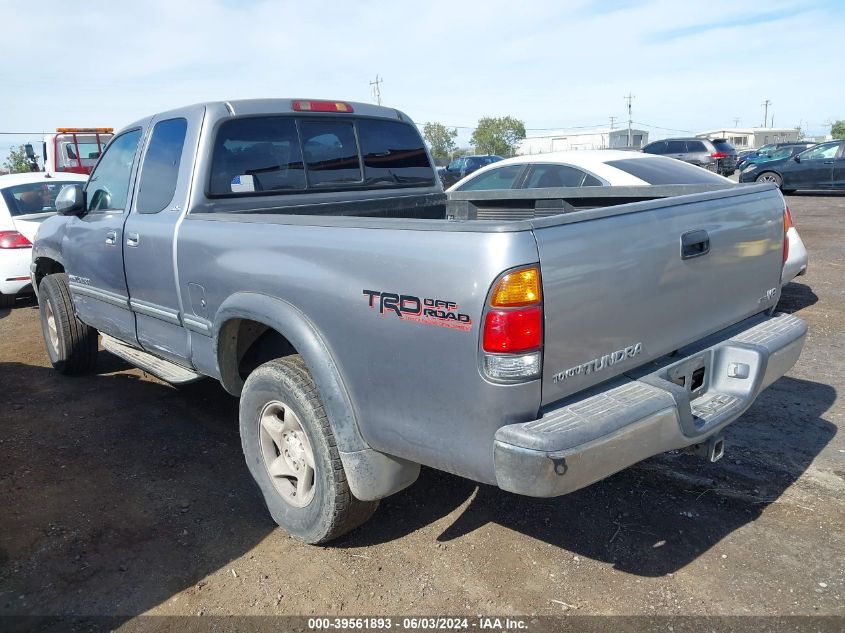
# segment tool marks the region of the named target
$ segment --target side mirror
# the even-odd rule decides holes
[[[24,147],[25,153],[28,159],[33,160],[36,158],[34,150],[32,145],[30,144],[25,144]]]
[[[81,184],[72,184],[64,187],[58,195],[55,202],[57,213],[64,216],[80,216],[84,214],[85,210],[84,192]]]
[[[796,155],[794,158],[794,160],[796,163],[800,163],[801,161],[800,155]]]

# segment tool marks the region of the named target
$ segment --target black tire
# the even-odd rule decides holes
[[[12,295],[4,294],[0,293],[0,309],[9,308],[14,307],[16,299],[16,295]]]
[[[98,332],[78,319],[74,313],[66,273],[48,275],[41,282],[39,289],[39,307],[42,330],[49,359],[54,368],[61,373],[69,375],[86,374],[96,366],[98,347]],[[53,332],[50,325],[50,314],[56,331]]]
[[[266,362],[255,369],[246,380],[240,399],[240,431],[243,450],[248,467],[263,496],[272,518],[291,535],[307,543],[315,544],[330,541],[358,527],[370,518],[378,506],[378,501],[365,502],[355,498],[349,488],[334,436],[314,382],[301,357],[294,355]],[[267,462],[267,435],[262,436],[262,416],[271,406],[283,405],[285,415],[290,410],[307,438],[313,461],[313,489],[309,502],[301,508],[292,504],[280,489],[280,478],[271,476]],[[282,458],[278,443],[273,441],[272,446],[278,459]]]
[[[777,184],[778,188],[782,186],[782,178],[777,173],[770,171],[764,171],[755,178],[755,182],[760,183],[764,183],[768,182]]]

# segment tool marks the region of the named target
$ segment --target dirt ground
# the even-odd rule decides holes
[[[845,614],[845,347],[845,196],[798,195],[787,198],[811,257],[808,274],[786,287],[780,307],[809,321],[810,335],[798,365],[763,394],[743,418],[727,429],[727,456],[715,465],[684,455],[660,455],[568,497],[547,500],[524,498],[425,468],[414,486],[384,501],[372,521],[326,548],[300,544],[271,522],[245,468],[238,437],[236,401],[211,380],[175,390],[101,351],[98,375],[67,379],[49,369],[33,301],[0,312],[0,615],[54,614],[113,615],[129,621],[138,614],[720,614]]]

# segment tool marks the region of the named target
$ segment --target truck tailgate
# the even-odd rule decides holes
[[[534,231],[538,247],[544,295],[545,321],[542,398],[543,406],[630,370],[775,305],[779,299],[783,246],[783,200],[777,189],[739,188],[730,190],[586,211],[536,221]]]

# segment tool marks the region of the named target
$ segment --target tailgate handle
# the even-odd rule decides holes
[[[695,230],[684,233],[681,237],[681,258],[684,260],[706,255],[710,250],[710,243],[709,234],[704,230]]]

